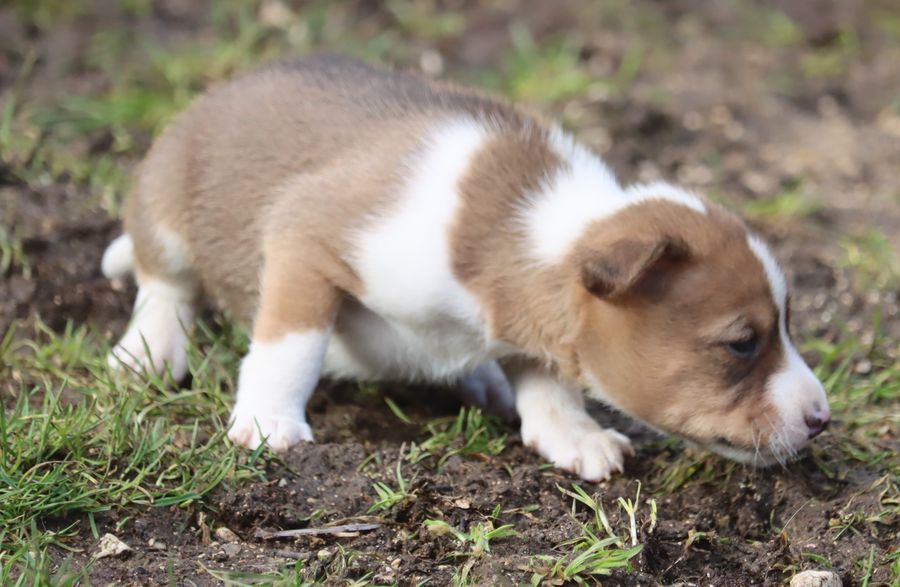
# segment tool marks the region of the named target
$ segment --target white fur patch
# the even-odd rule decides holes
[[[661,199],[684,205],[701,213],[707,212],[705,206],[699,198],[679,188],[662,182],[646,185],[638,185],[623,189],[605,163],[597,156],[576,142],[561,130],[555,129],[550,136],[551,144],[567,164],[547,180],[542,191],[530,197],[530,205],[522,211],[522,220],[530,237],[532,250],[537,260],[553,263],[565,256],[590,223],[610,216],[630,205],[652,199]]]
[[[274,342],[252,342],[248,353],[242,361],[238,382],[237,401],[231,416],[231,425],[228,436],[236,443],[252,449],[258,447],[263,437],[273,450],[282,451],[302,441],[313,441],[312,431],[305,419],[305,406],[318,382],[330,333],[326,331],[308,331],[289,334]]]
[[[774,301],[779,311],[780,316],[783,318],[785,312],[787,293],[787,284],[785,276],[778,263],[766,244],[755,235],[750,234],[747,238],[748,246],[761,263],[768,280]]]
[[[456,278],[452,270],[449,238],[461,204],[458,184],[469,168],[472,160],[488,140],[490,131],[476,121],[456,119],[438,125],[424,140],[422,150],[409,162],[407,178],[395,206],[380,217],[372,219],[367,230],[357,236],[351,262],[363,282],[365,292],[360,306],[349,304],[339,312],[336,329],[338,338],[327,359],[328,371],[347,372],[363,371],[380,377],[399,376],[410,379],[450,379],[470,370],[491,357],[492,348],[478,301]]]
[[[767,245],[754,235],[748,235],[748,245],[763,267],[773,299],[779,312],[778,320],[779,334],[784,354],[784,367],[769,378],[768,390],[781,422],[773,422],[774,429],[770,442],[770,448],[777,457],[789,457],[808,440],[808,428],[805,421],[807,414],[827,410],[828,403],[823,386],[802,358],[788,336],[786,320],[787,284],[785,276]]]
[[[635,184],[630,186],[626,189],[626,193],[633,203],[654,199],[660,199],[679,204],[685,206],[702,214],[707,212],[706,206],[698,196],[684,189],[665,182],[654,182],[646,184]]]
[[[110,365],[115,366],[122,364],[136,370],[148,370],[161,374],[168,365],[175,379],[182,379],[187,372],[187,331],[191,328],[194,318],[193,299],[194,293],[191,288],[150,279],[140,284],[131,321],[125,334],[108,358]]]
[[[131,237],[127,234],[123,234],[112,241],[107,247],[103,254],[101,264],[101,269],[104,275],[110,279],[122,278],[133,271],[134,264],[133,249],[133,243]]]
[[[781,419],[781,423],[775,423],[779,428],[779,441],[785,444],[784,449],[795,450],[807,442],[808,428],[805,422],[806,415],[827,408],[828,402],[822,385],[794,347],[788,342],[785,348],[785,366],[779,371],[772,375],[768,383],[769,392]]]
[[[535,254],[538,259],[553,262],[564,256],[590,223],[613,213],[628,204],[626,196],[610,169],[597,157],[575,142],[560,130],[555,130],[551,135],[551,143],[561,157],[568,165],[560,169],[546,180],[544,188],[540,193],[532,195],[528,207],[522,210],[522,217]]]
[[[178,274],[186,271],[191,268],[191,258],[188,246],[179,234],[167,228],[157,225],[154,229],[153,237],[163,256],[158,260],[171,274]]]
[[[452,272],[448,236],[460,205],[458,183],[468,169],[472,158],[484,144],[488,136],[487,130],[473,120],[460,119],[443,124],[426,137],[424,150],[409,166],[410,174],[396,208],[374,223],[375,227],[359,239],[357,270],[365,283],[365,305],[378,310],[381,315],[426,318],[433,310],[443,308],[451,314],[478,316],[477,303],[455,278]]]

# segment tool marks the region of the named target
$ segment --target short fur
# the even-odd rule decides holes
[[[313,57],[267,67],[210,90],[167,127],[144,160],[125,213],[126,238],[115,242],[103,264],[118,275],[132,256],[142,299],[149,298],[152,316],[136,307],[134,321],[112,359],[137,367],[185,369],[183,335],[194,313],[186,310],[204,293],[252,328],[253,346],[242,368],[230,437],[251,448],[266,440],[278,450],[313,437],[302,412],[319,376],[461,382],[462,388],[503,410],[515,405],[522,420],[523,439],[554,463],[596,481],[620,469],[630,446],[623,435],[599,427],[584,411],[581,389],[662,430],[675,433],[734,458],[761,464],[790,457],[812,434],[803,422],[829,419],[823,388],[797,356],[787,333],[783,278],[768,251],[757,248],[743,223],[721,207],[665,183],[622,189],[602,161],[549,122],[478,93],[337,57]],[[149,334],[158,339],[145,346],[166,354],[149,358],[136,343]]]

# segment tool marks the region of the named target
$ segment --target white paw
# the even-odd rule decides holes
[[[263,440],[276,452],[282,452],[301,442],[313,442],[312,430],[303,417],[240,408],[236,406],[231,417],[231,423],[228,435],[229,439],[236,444],[253,450],[259,447]]]
[[[511,384],[502,369],[496,362],[492,361],[481,365],[470,373],[459,380],[457,390],[462,400],[468,404],[483,407],[509,421],[514,420],[516,416],[515,397]]]
[[[522,427],[523,443],[532,447],[542,456],[559,468],[575,473],[585,480],[594,482],[609,479],[613,473],[621,473],[624,468],[624,460],[626,455],[633,455],[633,450],[629,438],[614,430],[602,428],[586,414],[573,414],[571,418],[562,418],[546,419],[537,426]]]
[[[162,374],[168,366],[175,380],[182,380],[188,371],[187,360],[187,337],[179,327],[178,331],[168,332],[150,331],[146,333],[130,329],[123,338],[114,348],[107,357],[108,364],[115,368],[125,367],[135,371]]]
[[[189,300],[191,292],[183,286],[174,286],[154,281],[141,286],[135,304],[134,314],[125,334],[107,358],[112,367],[126,367],[139,372],[143,371],[160,374],[168,367],[177,381],[187,375],[187,350],[188,338],[186,332],[193,324],[193,309]]]

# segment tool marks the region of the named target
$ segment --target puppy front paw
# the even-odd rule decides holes
[[[609,479],[613,473],[621,473],[624,469],[624,458],[634,454],[629,438],[612,429],[604,429],[591,419],[578,417],[554,422],[544,422],[542,426],[527,427],[523,426],[522,433],[524,443],[532,447],[542,456],[559,468],[575,473],[585,480],[595,482]]]
[[[232,414],[228,437],[234,443],[253,450],[259,447],[262,442],[268,444],[271,449],[277,452],[282,452],[301,442],[313,442],[312,430],[303,417],[291,416],[278,413],[265,412],[236,407]]]

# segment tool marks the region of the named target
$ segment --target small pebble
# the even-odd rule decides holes
[[[240,542],[240,538],[230,529],[224,526],[216,529],[215,536],[222,541],[228,543],[233,543]]]
[[[95,558],[98,559],[113,556],[118,556],[133,549],[130,547],[113,534],[107,533],[100,539],[98,551],[95,555]]]
[[[436,77],[440,75],[444,72],[444,59],[440,53],[432,49],[424,51],[420,56],[419,63],[422,72],[431,77]]]
[[[842,582],[838,574],[831,571],[817,570],[808,570],[797,574],[790,580],[790,587],[842,587]]]
[[[703,116],[699,112],[693,111],[689,111],[683,117],[682,122],[685,128],[691,131],[697,131],[703,128],[704,124]]]
[[[327,561],[332,558],[333,554],[330,550],[326,549],[320,549],[316,554],[317,559],[323,561]]]
[[[238,555],[241,551],[241,547],[239,544],[231,543],[227,543],[222,546],[223,551],[227,557],[232,558]]]
[[[872,369],[872,364],[870,360],[866,359],[862,359],[855,364],[854,370],[857,374],[864,375],[871,373]]]

